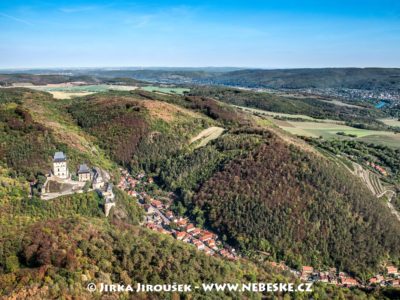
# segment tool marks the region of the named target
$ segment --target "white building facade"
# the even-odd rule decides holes
[[[62,179],[66,179],[69,178],[69,173],[67,163],[67,159],[64,153],[62,152],[56,152],[53,159],[53,172],[54,176],[58,177]]]

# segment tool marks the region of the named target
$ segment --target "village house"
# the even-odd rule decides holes
[[[161,201],[153,199],[152,201],[151,199],[151,205],[157,208],[158,209],[162,209],[163,207],[163,205]]]
[[[77,174],[78,174],[78,179],[79,181],[84,182],[91,181],[92,177],[92,173],[86,164],[81,164],[79,167]]]
[[[188,243],[191,241],[191,236],[188,234],[186,234],[184,238],[183,237],[182,241]]]
[[[221,249],[223,250],[220,250],[219,254],[224,257],[229,259],[234,260],[235,258],[230,252],[225,249]]]
[[[186,233],[184,232],[176,231],[174,234],[175,238],[178,240],[182,240],[186,235]]]
[[[218,246],[217,248],[216,243],[214,239],[211,239],[206,242],[207,246],[211,248],[212,249],[218,249]]]
[[[394,276],[398,275],[398,271],[397,267],[393,266],[387,266],[386,269],[388,275],[392,275]]]
[[[205,246],[202,242],[197,239],[193,239],[192,242],[198,250],[202,250],[206,247]]]
[[[303,274],[312,274],[314,271],[313,267],[309,266],[303,266],[301,272]]]
[[[177,225],[182,228],[185,228],[188,222],[188,220],[183,218],[181,218],[181,219],[177,221]]]
[[[349,277],[342,277],[341,280],[341,284],[348,287],[353,286],[359,285],[358,284],[358,283],[356,279]]]
[[[381,282],[375,277],[373,277],[369,279],[369,284],[373,285],[374,284],[378,284]]]
[[[191,232],[194,230],[195,230],[195,226],[191,223],[189,223],[186,227],[186,232],[190,233]]]
[[[67,159],[66,155],[62,152],[57,152],[54,154],[53,161],[53,175],[57,177],[62,179],[66,179],[69,178],[69,172],[67,164]]]
[[[202,233],[201,237],[200,235],[200,240],[203,242],[205,242],[212,239],[213,238],[213,234],[209,232],[204,232],[206,233]]]
[[[197,236],[201,234],[201,229],[197,228],[194,229],[190,232],[192,236]]]
[[[303,266],[301,270],[301,280],[308,280],[314,271],[313,267],[309,266]]]

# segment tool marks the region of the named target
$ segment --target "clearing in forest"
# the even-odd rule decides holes
[[[210,127],[202,131],[195,137],[190,140],[190,144],[191,144],[199,140],[201,140],[199,144],[195,147],[198,148],[207,145],[208,142],[217,138],[223,133],[224,129],[225,128],[219,127]]]

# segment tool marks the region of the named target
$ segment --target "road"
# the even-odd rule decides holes
[[[160,216],[163,221],[166,225],[169,225],[170,221],[160,210],[153,206],[154,212]]]

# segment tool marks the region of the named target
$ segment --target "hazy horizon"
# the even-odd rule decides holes
[[[29,71],[42,70],[50,70],[54,71],[59,70],[95,70],[99,69],[116,70],[127,70],[131,71],[146,70],[177,70],[181,69],[186,70],[194,70],[213,69],[217,70],[221,69],[244,70],[285,70],[308,69],[400,69],[400,67],[364,66],[361,67],[347,66],[329,67],[331,66],[321,67],[278,67],[274,68],[260,67],[256,67],[220,66],[94,66],[92,67],[21,67],[1,68],[0,66],[0,71],[21,71],[25,70]]]

